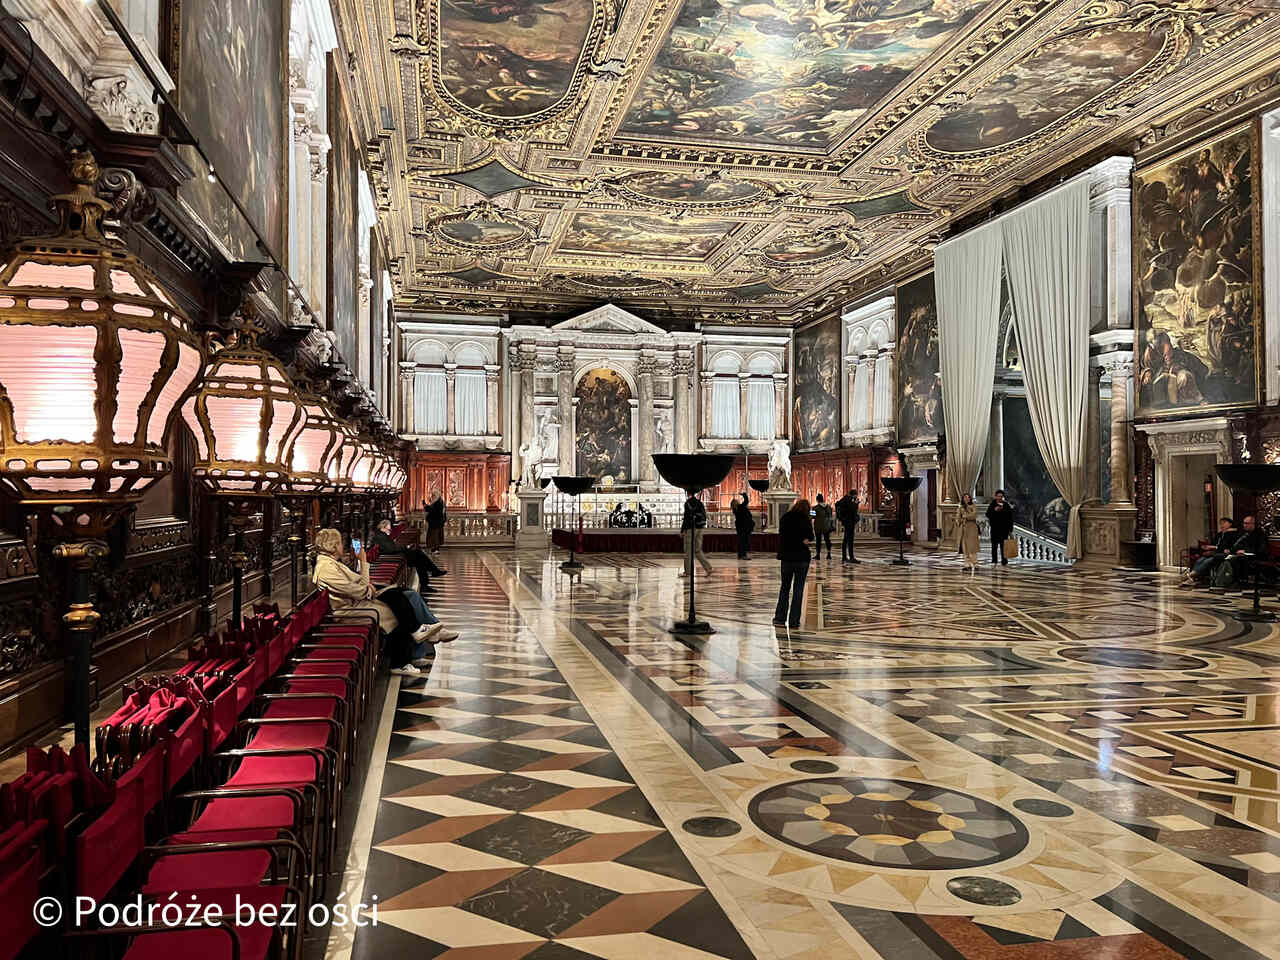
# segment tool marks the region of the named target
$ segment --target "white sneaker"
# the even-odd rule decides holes
[[[390,671],[392,675],[407,676],[422,676],[422,671],[411,663],[398,668],[395,668]]]

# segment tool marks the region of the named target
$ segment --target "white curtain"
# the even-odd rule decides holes
[[[484,372],[457,370],[455,382],[455,434],[463,436],[477,436],[485,434],[487,429],[487,413],[486,382]]]
[[[987,224],[937,246],[935,254],[935,278],[942,394],[947,448],[946,455],[950,499],[958,501],[964,493],[973,491],[987,444],[995,364],[1002,254],[1002,238],[999,224]]]
[[[740,414],[740,391],[737,377],[721,377],[714,378],[712,385],[712,412],[711,435],[717,438],[738,438],[741,429]]]
[[[1091,452],[1087,450],[1089,325],[1088,217],[1089,179],[1082,178],[1008,214],[1002,221],[1005,259],[1030,412],[1036,439],[1049,475],[1071,508],[1067,544],[1069,558],[1082,556],[1079,509],[1086,496],[1086,462]]]
[[[758,439],[773,439],[775,430],[775,406],[774,383],[771,376],[767,379],[753,378],[749,381],[747,394],[748,406],[748,432],[750,437]]]
[[[415,374],[414,387],[414,420],[415,432],[420,434],[443,435],[447,428],[447,409],[446,386],[444,371],[440,370],[420,371]]]

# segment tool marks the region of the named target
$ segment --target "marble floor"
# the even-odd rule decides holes
[[[1280,957],[1280,628],[1234,619],[1242,600],[1179,589],[1170,577],[1085,572],[1023,563],[969,574],[950,556],[920,556],[910,567],[891,566],[888,547],[872,546],[859,566],[815,562],[799,631],[770,626],[778,579],[776,561],[713,556],[715,572],[698,580],[699,611],[719,632],[685,643],[665,631],[686,596],[676,556],[593,555],[571,580],[545,552],[454,551],[434,609],[464,635],[439,651],[428,678],[390,685],[358,811],[343,888],[378,900],[378,925],[331,934],[326,955],[344,960],[397,956],[516,960],[730,958],[1224,958]]]

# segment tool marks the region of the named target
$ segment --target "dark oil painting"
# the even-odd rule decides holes
[[[755,184],[724,177],[709,176],[699,177],[677,171],[646,171],[626,178],[622,185],[631,192],[643,197],[675,204],[721,206],[734,206],[759,198],[765,192]]]
[[[762,252],[770,260],[785,266],[796,267],[831,258],[847,250],[849,245],[846,240],[840,239],[792,237],[783,239],[765,247]]]
[[[1127,29],[1083,31],[1054,42],[992,79],[959,109],[946,114],[928,130],[926,138],[930,146],[944,152],[968,152],[999,147],[1030,136],[1100,96],[1156,59],[1167,41],[1167,31],[1132,26]]]
[[[856,220],[865,221],[884,216],[906,213],[928,213],[928,208],[921,206],[910,199],[907,190],[861,200],[833,204],[853,215]]]
[[[440,234],[447,240],[465,246],[501,246],[518,241],[526,232],[519,226],[499,220],[485,220],[457,220],[444,223],[437,228]]]
[[[934,273],[930,272],[898,287],[896,291],[898,443],[902,445],[936,440],[943,431],[943,408],[940,375],[937,310],[934,279]]]
[[[1136,371],[1136,414],[1149,416],[1256,403],[1257,391],[1257,278],[1254,224],[1256,145],[1251,124],[1195,146],[1134,175],[1134,262],[1138,361]]]
[[[1025,397],[1007,396],[1003,402],[1004,490],[1013,508],[1016,523],[1061,543],[1066,542],[1070,508],[1051,479],[1036,440],[1029,407]]]
[[[821,148],[832,143],[900,84],[935,50],[952,39],[986,7],[986,0],[687,0],[625,116],[621,129],[624,134]]]
[[[567,96],[593,24],[593,0],[433,0],[439,4],[440,21],[439,50],[440,82],[450,95],[479,114],[506,119],[527,117],[554,106]]]
[[[350,135],[351,127],[350,114],[337,81],[336,62],[331,53],[329,75],[329,135],[332,142],[328,160],[329,225],[328,234],[331,259],[328,278],[329,302],[329,327],[337,333],[339,350],[350,363],[356,357],[358,241],[357,159],[355,145]]]
[[[185,0],[174,8],[178,18],[177,35],[169,66],[176,72],[178,102],[192,130],[212,161],[217,175],[240,200],[273,249],[282,249],[285,211],[281,200],[288,192],[281,186],[285,153],[284,5],[278,0]],[[197,175],[180,186],[179,193],[236,260],[265,260],[248,225],[234,208],[220,184],[208,182],[208,170],[194,150],[185,146],[180,153]]]
[[[793,444],[796,452],[830,450],[838,447],[840,440],[840,409],[841,331],[840,318],[836,315],[797,331],[794,338],[794,357]]]
[[[655,215],[613,214],[592,211],[576,213],[560,246],[560,250],[607,255],[624,255],[669,258],[704,259],[714,251],[736,225],[733,221],[689,219],[674,220]]]
[[[606,368],[595,368],[584,374],[575,391],[577,401],[576,414],[577,474],[600,478],[611,477],[617,482],[629,479],[631,464],[631,392],[626,382],[616,371]]]

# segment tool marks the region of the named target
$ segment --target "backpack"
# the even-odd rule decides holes
[[[1210,577],[1210,583],[1212,587],[1224,588],[1228,588],[1234,585],[1235,581],[1235,571],[1232,563],[1228,560],[1224,560],[1213,568]]]

